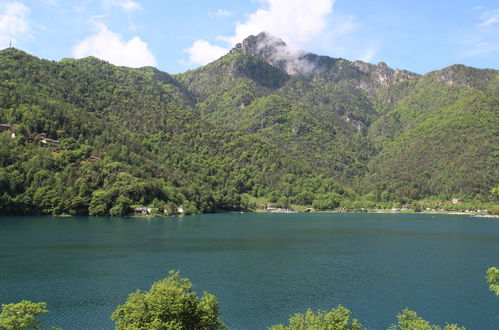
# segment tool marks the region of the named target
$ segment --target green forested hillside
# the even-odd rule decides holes
[[[287,185],[288,176],[312,176],[307,164],[289,157],[275,146],[257,136],[215,126],[202,120],[188,105],[191,97],[166,75],[149,68],[137,69],[119,68],[95,59],[85,59],[80,61],[64,60],[59,63],[40,60],[12,48],[1,52],[0,71],[0,122],[14,124],[15,139],[8,130],[1,134],[0,158],[2,163],[0,170],[1,197],[0,208],[2,214],[31,214],[60,213],[102,215],[126,213],[130,204],[151,205],[173,211],[182,204],[190,212],[212,212],[218,209],[239,209],[248,205],[241,197],[241,193],[266,194]],[[51,147],[41,143],[41,132],[61,143]],[[91,156],[97,157],[98,161],[88,161]]]
[[[182,205],[190,213],[240,209],[252,206],[248,196],[261,197],[281,207],[296,204],[327,208],[352,205],[356,200],[371,206],[381,202],[398,203],[432,197],[479,198],[482,202],[495,200],[490,190],[498,185],[499,71],[481,70],[457,65],[421,76],[404,71],[390,69],[383,63],[376,65],[306,54],[298,58],[273,58],[277,52],[273,47],[286,47],[281,43],[268,43],[269,36],[264,34],[246,40],[229,54],[206,66],[173,76],[149,67],[138,69],[118,67],[94,58],[56,62],[42,60],[12,48],[0,51],[0,124],[4,125],[0,134],[0,214],[58,214],[125,215],[136,205],[150,206],[172,214]],[[257,43],[267,42],[265,49]]]
[[[435,81],[431,75],[423,78],[411,87],[410,91],[388,112],[380,117],[373,125],[370,132],[373,141],[379,146],[380,152],[370,161],[371,169],[368,180],[386,183],[385,188],[398,195],[404,195],[414,198],[441,194],[472,195],[487,193],[493,185],[497,184],[498,172],[498,155],[499,99],[487,91]]]

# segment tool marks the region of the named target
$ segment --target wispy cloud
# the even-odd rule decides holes
[[[31,36],[31,26],[29,18],[30,12],[29,8],[20,2],[8,2],[4,3],[0,3],[0,43],[6,46],[9,40],[18,41],[18,38],[29,37]]]
[[[374,58],[378,52],[380,47],[378,44],[372,44],[360,55],[359,60],[363,61],[364,62],[370,63]]]
[[[137,2],[130,0],[102,0],[102,4],[104,8],[109,9],[116,7],[120,8],[126,11],[127,12],[131,12],[135,10],[141,10],[142,8],[141,4]]]
[[[230,11],[225,9],[218,9],[217,11],[213,12],[210,11],[209,14],[210,17],[213,18],[224,18],[232,16],[234,14]]]
[[[499,23],[499,9],[493,9],[495,10],[486,11],[481,14],[481,18],[482,22],[478,25],[484,27],[495,25]]]
[[[481,12],[477,19],[478,22],[472,32],[467,36],[462,39],[462,43],[465,48],[462,53],[462,57],[465,58],[474,57],[499,53],[499,9],[495,9],[487,10],[484,6],[476,10]]]
[[[157,62],[153,54],[146,43],[136,36],[127,41],[123,40],[122,36],[110,30],[102,23],[94,23],[97,32],[77,44],[73,50],[73,55],[76,59],[88,56],[93,56],[108,61],[113,64],[117,65],[133,67],[151,66],[155,66]]]
[[[57,7],[59,5],[58,0],[36,0],[36,2],[40,3],[40,4],[53,7]]]

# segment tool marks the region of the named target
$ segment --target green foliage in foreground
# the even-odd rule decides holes
[[[226,328],[219,318],[218,303],[216,297],[209,293],[205,292],[200,300],[192,290],[193,285],[187,278],[181,278],[179,272],[171,271],[168,278],[154,283],[148,292],[142,293],[138,290],[134,293],[130,294],[125,304],[118,307],[111,317],[116,322],[116,329],[215,329]]]
[[[329,312],[319,310],[316,315],[310,308],[305,314],[294,314],[289,320],[289,326],[285,326],[280,324],[269,328],[269,330],[349,330],[353,329],[356,330],[365,329],[356,319],[352,318],[350,310],[340,305]],[[436,325],[432,325],[427,321],[417,315],[417,313],[406,308],[401,313],[397,315],[398,323],[390,326],[389,330],[462,330],[466,329],[455,324],[448,324],[443,327]]]
[[[417,315],[417,313],[406,308],[401,313],[397,315],[398,323],[394,325],[390,326],[389,330],[442,330],[440,329],[449,330],[464,330],[464,327],[460,327],[455,324],[448,324],[443,327],[436,325],[432,325],[427,321]]]
[[[496,293],[496,295],[499,295],[499,269],[495,267],[492,267],[487,270],[487,281],[489,284],[489,288],[491,291]]]
[[[46,302],[35,303],[24,300],[18,303],[6,304],[2,305],[2,311],[0,314],[0,329],[7,329],[18,330],[31,328],[34,329],[43,329],[40,325],[41,321],[37,319],[37,316],[42,315],[48,312]]]
[[[138,290],[130,295],[124,305],[119,305],[110,318],[115,321],[117,329],[228,329],[221,321],[216,297],[209,293],[205,292],[200,300],[193,290],[193,284],[186,278],[181,278],[179,271],[170,271],[167,278],[154,283],[148,292],[142,293]],[[356,319],[351,317],[351,311],[340,305],[329,312],[319,310],[316,314],[309,308],[305,314],[298,313],[290,317],[288,326],[280,324],[272,326],[268,330],[359,330],[364,328]],[[47,313],[46,302],[36,303],[28,301],[23,301],[15,304],[2,305],[2,311],[0,315],[0,329],[16,330],[33,329],[43,329],[36,316]],[[406,308],[397,317],[398,323],[390,326],[387,330],[466,330],[456,324],[448,324],[444,326],[432,325],[426,320],[420,317],[417,313]],[[499,295],[499,269],[492,267],[487,270],[487,281],[490,285],[490,289]]]
[[[271,330],[299,330],[311,329],[338,330],[358,330],[362,329],[362,325],[355,319],[351,318],[351,312],[346,308],[340,305],[329,312],[319,310],[316,315],[310,308],[305,314],[296,313],[289,320],[289,326],[285,326],[280,324],[268,328]]]

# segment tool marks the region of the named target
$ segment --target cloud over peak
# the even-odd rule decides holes
[[[233,45],[241,41],[249,35],[255,35],[263,31],[267,31],[272,34],[281,38],[286,42],[294,46],[302,46],[315,37],[327,26],[326,17],[331,14],[335,0],[317,0],[313,1],[305,0],[264,0],[267,4],[266,8],[259,9],[248,17],[247,21],[236,26],[234,36],[222,38]]]
[[[326,17],[332,13],[333,7],[335,0],[259,0],[264,5],[253,13],[249,15],[247,20],[242,23],[237,23],[233,36],[221,36],[217,38],[223,41],[227,44],[227,48],[217,46],[203,40],[196,41],[187,51],[190,55],[190,63],[202,65],[221,57],[218,55],[227,53],[229,49],[250,35],[255,35],[263,31],[267,31],[272,34],[282,39],[291,46],[302,47],[316,37],[326,28],[327,24]]]

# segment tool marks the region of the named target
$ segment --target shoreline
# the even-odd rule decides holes
[[[384,214],[423,214],[450,215],[466,215],[475,217],[488,218],[499,218],[499,215],[495,215],[482,212],[469,212],[447,211],[424,211],[418,212],[411,210],[404,210],[396,211],[389,209],[379,209],[351,210],[317,210],[309,212],[288,211],[264,210],[261,209],[257,211],[251,211],[254,213],[274,213],[278,214],[299,213],[361,213]]]
[[[138,214],[132,214],[121,217],[124,218],[144,218],[167,217],[181,217],[193,215],[235,213],[253,213],[282,214],[329,213],[361,213],[384,214],[425,214],[429,215],[433,214],[438,215],[466,215],[479,218],[494,218],[499,219],[499,215],[490,214],[482,212],[469,212],[447,211],[424,211],[418,212],[411,210],[372,209],[354,210],[337,210],[333,209],[327,210],[299,211],[280,209],[274,209],[270,210],[262,209],[251,209],[253,210],[233,211],[222,211],[211,213],[203,213],[186,215],[184,214],[167,215],[161,214],[150,214],[146,215]],[[8,216],[52,216],[60,218],[69,218],[74,216],[67,214],[49,215],[47,214],[43,215],[5,215]],[[88,215],[84,217],[95,217]],[[102,216],[105,217],[112,217],[110,216]]]

